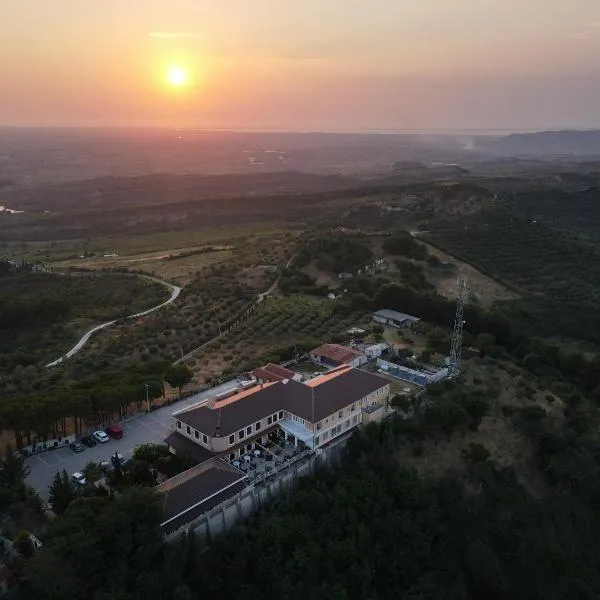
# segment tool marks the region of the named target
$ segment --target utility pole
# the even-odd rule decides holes
[[[146,391],[147,411],[149,413],[151,408],[150,403],[149,393],[150,385],[146,383],[147,384],[144,384]]]
[[[449,362],[449,377],[455,377],[460,373],[461,367],[461,361],[462,341],[463,329],[465,322],[463,316],[468,290],[467,286],[468,282],[467,276],[462,274],[458,276],[457,285],[457,303]]]

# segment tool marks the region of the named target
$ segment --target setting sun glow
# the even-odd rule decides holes
[[[188,79],[188,75],[187,71],[183,68],[179,66],[172,66],[168,68],[166,77],[168,82],[171,86],[179,87],[184,85]]]

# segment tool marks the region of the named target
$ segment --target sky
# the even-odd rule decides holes
[[[600,0],[126,0],[3,0],[0,24],[0,125],[41,126],[155,126],[277,130],[384,131],[418,130],[600,128]],[[175,66],[188,74],[184,86],[169,85],[165,73]]]

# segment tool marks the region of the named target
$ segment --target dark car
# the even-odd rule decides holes
[[[120,439],[123,437],[124,433],[123,429],[118,425],[117,424],[113,424],[108,427],[107,426],[106,432],[109,436],[116,439]]]
[[[97,443],[92,436],[86,436],[82,438],[81,439],[81,443],[86,446],[88,447],[92,447],[96,446]]]
[[[82,443],[78,442],[70,442],[69,447],[73,452],[77,453],[81,452],[85,450],[85,448]]]

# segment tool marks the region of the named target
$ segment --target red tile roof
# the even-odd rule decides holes
[[[324,344],[310,351],[311,355],[328,358],[330,360],[341,364],[348,363],[363,354],[349,347],[336,344]]]
[[[281,381],[284,379],[291,379],[297,374],[291,370],[269,362],[268,364],[253,371],[251,373],[255,378],[270,382]]]

